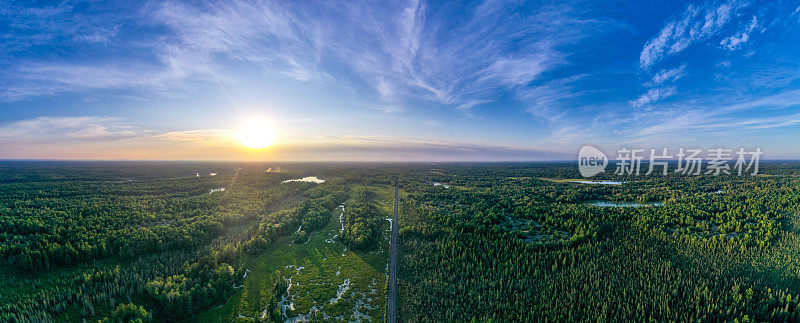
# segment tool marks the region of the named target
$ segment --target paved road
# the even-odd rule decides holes
[[[397,246],[399,225],[398,220],[398,177],[395,178],[395,190],[394,213],[392,223],[391,248],[390,255],[390,265],[388,281],[388,307],[386,321],[390,323],[394,323],[397,322],[396,300],[397,280]]]

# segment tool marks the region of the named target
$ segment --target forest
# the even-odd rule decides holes
[[[246,262],[278,248],[275,243],[291,238],[291,245],[304,245],[323,228],[340,225],[333,214],[347,202],[353,201],[341,229],[330,242],[336,245],[357,247],[368,252],[376,250],[384,223],[376,203],[377,196],[355,173],[353,166],[342,166],[352,176],[332,176],[342,170],[319,169],[319,165],[281,165],[289,172],[271,172],[269,166],[243,163],[7,162],[0,166],[0,252],[2,256],[0,286],[0,321],[169,321],[194,320],[250,288],[249,283],[260,285],[265,281],[252,282],[246,278],[251,271]],[[270,273],[271,289],[267,308],[258,308],[259,320],[281,321],[299,313],[284,313],[277,299],[288,296],[287,273]],[[364,273],[364,268],[355,268],[348,280],[353,280],[353,288],[366,286],[356,286],[356,280],[382,276],[382,271]],[[286,180],[305,177],[310,171],[327,178],[322,184]],[[380,256],[369,262],[382,269]],[[340,317],[346,321],[347,310],[342,308]],[[356,302],[348,298],[340,303]]]
[[[797,321],[800,280],[800,182],[797,164],[772,163],[758,176],[686,177],[682,176],[612,177],[602,179],[622,182],[611,185],[575,183],[580,177],[570,165],[510,165],[481,168],[462,166],[429,170],[428,180],[448,184],[449,188],[410,179],[403,184],[408,194],[401,204],[401,213],[407,221],[401,226],[398,312],[403,321],[462,321],[466,320],[535,321],[543,320],[564,321]],[[413,309],[423,307],[431,309],[425,313]]]
[[[750,176],[687,176],[683,175],[623,177],[606,173],[591,180],[607,180],[609,184],[583,183],[573,163],[411,164],[321,163],[16,162],[0,161],[0,321],[84,321],[123,322],[176,321],[381,321],[385,312],[390,219],[394,201],[394,177],[399,177],[398,316],[404,322],[433,321],[798,321],[800,312],[800,162],[763,162],[761,174]],[[314,175],[325,182],[287,181]]]

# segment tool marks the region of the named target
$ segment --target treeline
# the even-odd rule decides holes
[[[380,235],[380,224],[383,220],[381,212],[375,203],[375,193],[364,187],[360,187],[352,192],[352,197],[345,206],[344,229],[342,234],[342,238],[346,245],[356,249],[363,249],[373,247],[378,244],[375,243]]]
[[[32,266],[49,263],[51,267],[112,257],[127,265],[112,267],[98,264],[88,271],[80,270],[74,279],[66,270],[44,288],[29,289],[30,283],[39,287],[42,280],[26,279],[19,283],[3,277],[0,298],[0,321],[51,320],[60,313],[70,312],[69,317],[96,318],[107,314],[109,320],[122,317],[159,320],[188,318],[211,305],[221,303],[232,294],[244,275],[235,265],[242,252],[259,253],[278,237],[291,234],[302,222],[313,228],[325,219],[323,209],[330,210],[346,200],[348,195],[341,182],[333,181],[323,184],[294,183],[280,184],[284,176],[258,173],[245,176],[216,177],[211,187],[219,185],[216,181],[226,182],[226,191],[209,193],[208,189],[199,189],[195,195],[177,188],[199,185],[195,183],[182,183],[194,179],[159,181],[139,184],[144,191],[149,186],[165,185],[174,193],[153,192],[134,198],[142,203],[126,204],[134,197],[103,193],[112,189],[81,192],[82,197],[75,197],[67,182],[49,188],[63,191],[50,200],[29,202],[23,200],[2,202],[7,206],[14,203],[28,205],[23,209],[41,212],[34,219],[48,229],[34,234],[0,233],[0,238],[13,244],[3,244],[0,250],[15,259],[3,258],[18,270],[30,268],[21,259],[31,259]],[[87,250],[107,250],[99,253],[92,251],[69,256],[69,261],[58,260],[66,245],[82,245]],[[0,214],[2,223],[28,223],[22,212]],[[72,210],[68,205],[79,200],[90,206],[83,211]],[[45,241],[59,247],[50,249],[32,241]],[[102,187],[117,185],[108,181],[91,184]],[[48,278],[51,272],[46,268],[34,268],[45,271],[39,275]],[[25,184],[14,183],[25,191]]]
[[[444,229],[437,235],[424,234],[415,230],[407,231],[401,236],[400,287],[400,319],[407,321],[466,321],[472,319],[506,321],[647,321],[728,321],[750,319],[761,321],[795,321],[799,319],[797,308],[797,294],[786,289],[772,288],[763,282],[771,276],[743,270],[750,255],[733,253],[722,257],[694,254],[689,262],[679,250],[682,246],[649,238],[646,234],[620,223],[594,241],[566,248],[541,248],[512,237],[488,233],[468,232],[467,228]],[[414,308],[429,308],[424,313]]]
[[[800,283],[800,183],[794,177],[646,177],[621,185],[588,185],[557,180],[562,171],[503,165],[475,168],[438,166],[424,176],[416,173],[404,177],[419,179],[403,183],[409,199],[401,201],[399,292],[399,316],[403,321],[466,321],[471,320],[530,321],[798,321]],[[653,207],[601,207],[589,205],[596,200],[664,203]],[[433,181],[450,184],[451,188],[431,185]]]
[[[76,312],[82,317],[90,317],[109,312],[122,302],[130,302],[143,295],[146,283],[158,277],[182,273],[185,264],[197,258],[198,251],[172,251],[143,257],[128,263],[124,266],[108,266],[94,265],[87,270],[82,270],[76,275],[60,275],[51,277],[45,276],[53,285],[46,289],[37,281],[27,278],[7,277],[15,281],[4,281],[2,299],[0,303],[0,321],[23,322],[32,320],[52,321],[54,316],[69,310]]]
[[[330,219],[330,209],[347,196],[346,191],[329,184],[322,190],[307,191],[302,194],[310,198],[293,207],[273,212],[261,218],[257,226],[246,234],[252,238],[243,243],[228,244],[221,248],[214,248],[209,255],[186,267],[181,274],[156,278],[148,282],[145,287],[146,307],[152,307],[155,318],[188,318],[211,305],[222,302],[230,296],[241,282],[244,273],[230,266],[243,251],[253,255],[263,252],[276,240],[293,232],[311,215],[310,221],[319,221],[316,216],[326,210]],[[277,296],[286,290],[285,282],[272,287]],[[271,318],[277,317],[277,302],[267,314]]]
[[[212,183],[197,184],[194,180],[157,182],[148,184],[136,183],[140,187],[131,192],[128,188],[113,188],[119,183],[90,183],[77,194],[73,194],[74,187],[68,182],[47,186],[53,196],[46,199],[0,199],[7,212],[0,212],[0,253],[3,262],[24,271],[36,271],[110,257],[130,258],[154,252],[194,247],[206,243],[223,234],[225,228],[250,222],[259,217],[266,205],[278,205],[301,194],[300,187],[279,185],[280,178],[267,178],[268,187],[252,187],[240,182],[237,187],[230,187],[225,191],[209,194],[209,189],[198,189],[199,186],[221,185],[218,178]],[[24,184],[5,184],[21,193],[36,190],[38,183]],[[147,185],[160,186],[159,190],[147,189]],[[187,190],[199,192],[187,195]],[[140,191],[147,194],[138,195]]]
[[[301,222],[300,226],[293,236],[293,243],[301,243],[308,240],[310,234],[324,227],[330,222],[333,211],[340,203],[344,203],[349,198],[349,192],[343,184],[339,190],[331,191],[324,189],[333,186],[321,186],[311,190],[306,194],[311,198],[301,203],[299,211]]]
[[[157,278],[148,282],[145,286],[145,292],[146,299],[155,304],[154,308],[157,313],[158,317],[174,319],[187,318],[198,310],[204,309],[213,304],[222,302],[234,292],[235,285],[241,282],[243,273],[236,270],[226,262],[234,261],[236,256],[234,251],[229,249],[228,253],[222,252],[214,252],[187,266],[181,274]]]
[[[146,323],[152,321],[152,315],[144,307],[131,303],[126,304],[121,304],[116,307],[110,316],[100,320],[100,323],[122,322],[125,323]]]

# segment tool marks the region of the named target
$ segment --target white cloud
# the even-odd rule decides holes
[[[675,87],[668,87],[666,88],[654,88],[649,90],[645,93],[640,96],[637,100],[631,101],[631,105],[636,108],[640,108],[649,104],[663,99],[673,95],[677,93]]]
[[[495,80],[509,87],[522,86],[526,85],[538,77],[541,73],[558,64],[563,64],[564,60],[560,57],[560,53],[553,52],[551,48],[550,53],[542,52],[535,56],[512,59],[508,58],[501,58],[493,62],[484,71],[484,80]]]
[[[794,126],[800,123],[800,116],[792,108],[797,108],[800,97],[800,90],[792,90],[757,99],[737,98],[729,100],[737,103],[719,103],[717,98],[713,98],[704,104],[694,101],[690,107],[683,103],[677,103],[671,108],[666,107],[659,110],[658,115],[644,114],[632,121],[636,126],[625,130],[623,135],[637,142],[649,144],[663,143],[668,144],[680,142],[685,144],[700,139],[716,138],[728,143],[732,136],[740,136],[749,131],[756,133],[764,129]],[[741,113],[747,111],[762,111],[766,109],[772,110],[773,117],[749,118],[741,118]],[[693,105],[707,106],[707,108],[698,108]]]
[[[553,122],[564,116],[565,112],[563,108],[568,104],[570,100],[585,93],[575,90],[573,84],[589,76],[585,74],[581,74],[565,78],[554,80],[541,85],[520,89],[517,93],[517,97],[527,106],[526,111],[535,117],[546,121]]]
[[[746,27],[733,35],[723,39],[719,44],[732,51],[740,48],[742,44],[746,43],[749,39],[751,33],[757,26],[757,17],[753,16],[751,23]]]
[[[271,0],[236,0],[213,4],[172,1],[149,3],[129,17],[100,15],[81,24],[101,33],[76,33],[74,41],[107,41],[118,52],[132,53],[134,57],[120,56],[120,61],[109,61],[110,57],[99,57],[91,63],[71,61],[18,61],[4,73],[0,71],[0,100],[19,100],[35,96],[103,89],[128,89],[154,91],[163,95],[180,96],[191,81],[227,83],[224,66],[234,60],[273,76],[280,75],[302,82],[342,83],[342,87],[357,88],[364,85],[372,88],[378,102],[374,107],[392,114],[407,109],[408,102],[428,101],[452,107],[455,111],[463,113],[476,104],[496,99],[499,91],[514,93],[541,79],[544,74],[568,63],[565,47],[604,30],[614,22],[582,19],[584,12],[570,6],[554,3],[530,3],[486,1],[476,6],[466,5],[433,11],[426,2],[417,0],[382,3],[378,5],[351,2],[306,4]],[[51,44],[56,27],[65,24],[64,17],[77,16],[69,6],[59,6],[37,15],[53,25],[40,33],[44,38],[36,44]],[[118,40],[118,31],[132,25],[161,30],[142,41]],[[440,16],[448,10],[462,10],[465,16],[455,25],[449,16]],[[533,14],[519,14],[521,8]],[[337,68],[327,70],[334,63]]]
[[[487,1],[476,8],[463,7],[469,14],[466,19],[455,25],[441,22],[436,11],[431,13],[424,2],[412,1],[372,6],[354,3],[327,5],[317,12],[290,2],[265,1],[233,1],[206,7],[170,1],[158,7],[156,22],[166,24],[177,32],[173,43],[183,47],[189,47],[209,60],[220,54],[259,65],[267,71],[281,73],[301,81],[325,81],[320,61],[332,59],[345,64],[362,81],[373,86],[376,96],[388,105],[398,106],[409,100],[424,99],[447,105],[460,106],[476,100],[486,100],[500,90],[523,86],[540,77],[542,73],[567,63],[558,46],[573,43],[589,33],[584,26],[591,23],[596,30],[605,22],[575,19],[571,7],[538,5],[534,15],[519,15],[514,12],[520,4]]]
[[[716,6],[709,4],[698,7],[690,5],[678,19],[668,22],[660,31],[658,35],[645,44],[640,55],[640,65],[642,69],[648,69],[666,56],[678,53],[698,41],[704,40],[715,35],[743,8],[749,6],[750,2],[741,0],[731,0]]]
[[[406,111],[403,107],[395,105],[386,105],[384,106],[371,106],[368,108],[375,110],[385,113],[390,114],[394,113],[398,113]]]
[[[0,99],[11,101],[20,100],[30,96],[47,95],[52,95],[65,92],[76,92],[95,89],[142,89],[162,91],[180,82],[184,78],[184,73],[162,68],[156,68],[152,66],[132,63],[125,64],[119,63],[88,63],[82,64],[58,62],[46,63],[21,62],[13,71],[6,71],[14,74],[14,80],[6,79],[11,84],[4,84],[0,93]]]
[[[73,140],[118,139],[137,135],[141,133],[133,128],[124,124],[118,118],[100,117],[39,117],[34,119],[20,120],[0,125],[0,140],[16,142],[20,141],[31,142]]]
[[[473,107],[486,103],[491,102],[490,100],[473,100],[464,103],[456,107],[455,110],[463,114],[468,117],[472,117],[473,115],[471,111]]]
[[[651,81],[645,83],[645,87],[646,86],[650,87],[659,85],[666,82],[671,82],[682,78],[685,74],[686,65],[684,64],[679,67],[671,69],[662,69],[652,77]]]
[[[74,1],[62,1],[51,6],[33,7],[25,7],[25,5],[8,2],[3,4],[0,8],[0,18],[8,28],[3,31],[3,42],[0,42],[0,58],[6,54],[23,51],[33,46],[56,43],[76,42],[81,43],[108,43],[117,35],[119,28],[123,23],[111,13],[103,12],[97,12],[90,14],[74,12]]]

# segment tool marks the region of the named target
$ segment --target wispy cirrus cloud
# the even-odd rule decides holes
[[[755,99],[748,97],[733,98],[724,102],[712,102],[716,99],[699,99],[695,102],[704,102],[704,108],[692,108],[683,103],[677,103],[670,108],[663,108],[657,117],[653,118],[647,116],[643,116],[634,121],[643,126],[626,131],[625,135],[635,139],[639,142],[660,142],[667,143],[697,141],[699,133],[706,137],[716,136],[729,137],[743,134],[748,131],[755,132],[765,129],[788,127],[797,125],[799,116],[794,109],[800,105],[800,90],[789,90],[761,98]],[[765,117],[740,117],[744,113],[754,116],[757,111],[771,111],[771,116]]]
[[[7,58],[12,54],[24,51],[34,46],[57,43],[62,45],[71,43],[94,44],[109,42],[119,31],[122,21],[115,15],[114,10],[99,10],[89,13],[75,13],[75,7],[80,4],[70,1],[62,1],[51,6],[39,7],[27,7],[22,3],[6,2],[0,5],[0,18],[7,27],[0,36],[3,40],[0,44],[0,58]]]
[[[677,93],[676,87],[667,87],[665,88],[654,88],[649,90],[645,93],[641,95],[638,99],[630,102],[631,105],[636,108],[640,108],[649,104],[657,101],[662,100],[673,95]]]
[[[564,110],[565,105],[569,103],[571,99],[578,97],[584,94],[575,83],[583,80],[589,75],[585,74],[580,74],[550,81],[540,85],[520,89],[517,93],[517,97],[526,104],[526,111],[535,117],[543,120],[547,120],[552,122],[563,117],[568,112]]]
[[[170,83],[178,82],[182,79],[183,75],[167,69],[162,69],[154,71],[151,65],[118,62],[101,64],[89,63],[82,64],[68,63],[49,63],[31,62],[26,64],[22,64],[12,71],[6,71],[6,75],[13,73],[14,77],[0,82],[5,90],[0,91],[0,99],[17,100],[36,95],[51,95],[59,93],[103,89],[143,89],[150,90],[167,88]]]
[[[574,16],[574,9],[566,5],[559,5],[489,1],[469,6],[411,1],[390,1],[379,6],[354,2],[305,4],[267,0],[236,1],[215,4],[175,2],[154,2],[133,10],[134,14],[117,14],[113,5],[98,13],[85,14],[67,2],[51,7],[33,8],[9,7],[1,13],[11,19],[13,33],[7,35],[4,44],[7,53],[23,51],[33,45],[77,47],[80,41],[103,43],[100,52],[124,53],[128,62],[112,61],[117,54],[92,61],[49,60],[9,63],[2,98],[13,100],[34,96],[95,89],[145,86],[178,89],[182,80],[209,77],[226,58],[248,63],[270,74],[276,73],[303,82],[344,81],[371,85],[377,99],[386,104],[401,105],[412,99],[424,99],[455,108],[474,100],[491,100],[498,90],[506,90],[527,85],[545,72],[568,63],[564,52],[560,48],[592,33],[586,26],[606,23]],[[158,32],[147,40],[135,41],[119,38],[122,26],[138,26]],[[454,25],[443,12],[455,10],[462,12],[464,18]],[[330,63],[345,66],[347,70],[330,71]],[[107,72],[108,77],[96,77],[100,70]],[[520,9],[535,14],[519,14]]]
[[[645,86],[650,87],[657,86],[662,84],[666,82],[672,82],[677,80],[685,76],[686,65],[685,64],[676,68],[668,69],[663,69],[658,72],[654,75],[650,81],[644,83]]]
[[[677,89],[673,84],[679,79],[685,76],[686,64],[670,69],[663,69],[653,75],[651,79],[643,84],[645,87],[649,88],[646,92],[642,94],[636,99],[629,102],[631,106],[638,109],[677,94]]]
[[[279,72],[301,81],[319,81],[325,79],[324,63],[330,61],[342,62],[354,74],[355,80],[372,84],[374,93],[385,104],[402,105],[405,100],[421,99],[452,106],[457,110],[471,102],[493,100],[497,92],[525,86],[546,72],[567,63],[566,56],[558,47],[586,36],[585,24],[602,22],[585,21],[570,15],[572,9],[566,6],[539,5],[531,16],[516,13],[524,4],[487,1],[479,5],[454,8],[465,12],[465,19],[457,24],[448,24],[439,10],[431,11],[431,4],[418,1],[389,2],[384,6],[369,6],[353,3],[307,8],[284,2],[262,1],[233,1],[212,6],[195,5],[173,2],[164,3],[157,11],[156,20],[175,30],[176,43],[193,49],[200,55],[210,57],[220,54],[259,65],[266,70]]]
[[[740,10],[749,6],[751,2],[744,0],[732,0],[721,3],[710,2],[699,6],[690,4],[682,15],[663,26],[657,36],[646,43],[640,54],[640,65],[642,69],[647,69],[667,56],[681,52],[692,44],[718,34],[726,24],[732,20]]]
[[[561,148],[586,141],[611,142],[665,135],[691,134],[699,138],[722,129],[698,121],[711,116],[722,124],[785,130],[795,119],[785,108],[798,97],[787,94],[797,88],[797,14],[796,3],[786,0],[699,0],[691,4],[666,2],[651,6],[609,6],[594,3],[490,0],[464,3],[418,0],[360,1],[320,1],[236,0],[212,3],[170,1],[85,3],[70,1],[54,3],[0,3],[0,107],[9,120],[30,117],[30,111],[52,116],[92,114],[122,115],[119,109],[142,109],[125,115],[138,116],[130,124],[180,124],[173,129],[145,130],[145,126],[126,128],[122,120],[93,120],[71,129],[40,121],[40,125],[61,131],[27,130],[29,139],[96,141],[112,145],[121,140],[146,146],[153,143],[175,147],[200,147],[227,152],[222,140],[227,123],[236,118],[231,109],[268,114],[281,121],[303,119],[303,126],[322,125],[311,134],[293,135],[297,143],[319,134],[420,132],[432,138],[470,138],[477,141],[527,142]],[[396,122],[392,127],[379,127],[381,122]],[[790,121],[776,122],[781,115]]]
[[[732,51],[738,49],[745,43],[749,40],[750,35],[757,26],[758,25],[757,16],[753,16],[751,21],[749,25],[744,28],[733,35],[723,39],[719,44]]]
[[[121,122],[119,118],[90,116],[88,117],[41,117],[7,123],[0,125],[0,140],[4,141],[25,142],[58,141],[104,139],[115,139],[131,137],[141,133],[132,127]]]
[[[394,105],[387,105],[383,106],[372,106],[368,108],[379,111],[387,114],[398,113],[406,111],[406,109],[402,107]]]
[[[507,2],[490,0],[466,5],[419,1],[390,1],[381,5],[353,2],[296,3],[267,0],[239,0],[216,4],[190,3],[177,1],[155,2],[115,15],[115,10],[107,10],[101,15],[88,15],[91,24],[103,27],[86,29],[114,31],[105,34],[112,55],[99,56],[93,60],[31,60],[10,66],[5,83],[0,80],[0,99],[11,101],[40,96],[111,89],[137,90],[180,95],[187,80],[219,83],[230,60],[254,67],[268,75],[281,75],[302,82],[371,87],[367,91],[357,90],[371,107],[389,114],[409,111],[410,102],[426,101],[447,106],[456,112],[471,116],[474,105],[489,103],[506,93],[516,95],[534,115],[551,116],[566,103],[560,100],[580,96],[581,91],[570,92],[561,80],[570,76],[559,75],[557,80],[545,81],[546,85],[531,85],[537,81],[548,80],[545,74],[570,64],[568,47],[576,45],[584,39],[618,27],[619,23],[610,19],[590,17],[581,8],[568,4]],[[50,27],[36,31],[48,37],[41,44],[53,44],[60,34],[50,31],[71,22],[63,16],[81,16],[73,5],[43,8],[42,21],[49,19]],[[144,40],[120,38],[131,25],[154,32]],[[86,39],[103,39],[87,34]],[[123,57],[119,53],[137,55]],[[457,11],[458,19],[450,15]]]
[[[48,96],[60,93],[109,88],[120,89],[148,87],[165,79],[166,72],[162,63],[143,60],[130,60],[132,52],[147,56],[152,48],[147,42],[119,41],[121,30],[127,25],[134,25],[141,16],[126,3],[117,3],[100,6],[85,6],[75,1],[62,1],[51,5],[45,4],[39,7],[9,2],[0,4],[0,21],[5,26],[0,38],[0,101],[15,101],[33,97]],[[100,53],[112,52],[119,59],[109,60]],[[47,51],[42,48],[57,48],[57,51]],[[74,57],[69,57],[76,52],[81,54]],[[25,55],[30,52],[36,55]],[[127,11],[124,15],[119,11]]]
[[[456,107],[455,110],[463,114],[468,117],[472,117],[473,115],[472,113],[472,109],[476,106],[490,102],[492,101],[488,100],[473,100],[464,103]]]

